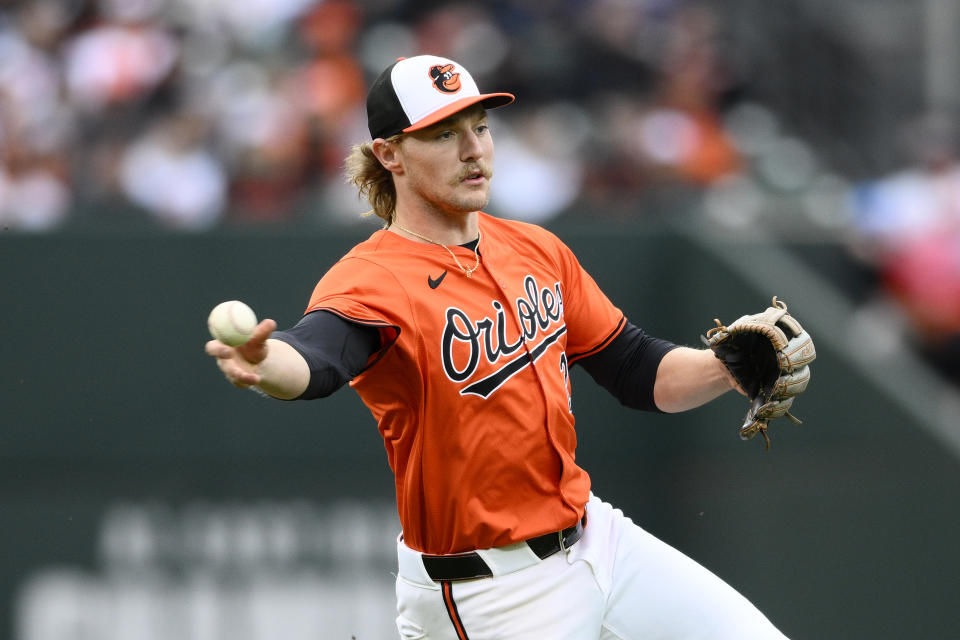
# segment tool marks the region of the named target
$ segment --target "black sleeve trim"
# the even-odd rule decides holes
[[[577,363],[585,369],[595,381],[606,389],[623,405],[631,408],[662,413],[654,402],[654,387],[659,365],[665,354],[678,346],[674,343],[647,335],[644,331],[627,321],[622,331],[603,348],[581,359]]]
[[[579,359],[590,356],[605,348],[621,331],[627,322],[625,317],[621,317],[621,318],[614,330],[597,345],[588,351],[569,355],[568,357],[570,363],[574,363]]]

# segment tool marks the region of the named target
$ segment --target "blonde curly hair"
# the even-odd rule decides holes
[[[347,182],[357,187],[360,196],[365,197],[373,209],[364,215],[374,214],[385,221],[385,226],[389,226],[394,221],[396,204],[396,191],[391,172],[382,165],[373,152],[373,142],[369,141],[353,146],[345,162],[345,175]],[[386,139],[392,143],[397,142],[402,136],[398,134]]]

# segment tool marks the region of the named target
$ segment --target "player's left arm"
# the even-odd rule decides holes
[[[653,390],[654,402],[657,408],[666,413],[680,412],[695,408],[711,401],[731,390],[739,390],[732,376],[720,360],[708,349],[696,349],[685,347],[677,347],[664,355],[658,366]]]
[[[576,361],[599,384],[606,389],[625,406],[641,410],[673,413],[694,408],[712,400],[735,387],[732,376],[710,350],[700,350],[679,346],[671,342],[651,336],[627,320],[621,332],[600,350]]]
[[[691,409],[706,403],[736,387],[731,375],[711,350],[700,350],[678,346],[668,341],[653,337],[628,321],[581,266],[571,251],[551,234],[547,233],[541,244],[555,247],[557,263],[563,276],[564,295],[563,302],[568,331],[568,348],[571,364],[579,364],[601,385],[624,405],[636,409],[672,413]],[[619,328],[608,338],[607,331],[619,322]]]

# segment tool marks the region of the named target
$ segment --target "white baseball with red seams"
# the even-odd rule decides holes
[[[251,308],[243,302],[238,300],[231,300],[220,303],[213,308],[208,317],[208,328],[212,337],[230,346],[238,346],[247,342],[257,324],[257,317]]]

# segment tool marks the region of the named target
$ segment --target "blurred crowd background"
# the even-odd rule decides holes
[[[761,226],[788,244],[832,248],[832,275],[865,312],[865,321],[894,326],[946,375],[960,382],[960,171],[957,161],[957,108],[960,104],[960,11],[952,0],[777,0],[498,0],[490,2],[405,2],[398,0],[42,0],[16,2],[0,1],[0,227],[5,233],[141,230],[198,234],[224,228],[286,229],[363,224],[363,205],[342,178],[342,162],[350,145],[366,139],[364,101],[366,84],[398,56],[429,52],[450,57],[469,68],[483,90],[513,91],[517,103],[493,114],[498,169],[491,212],[544,224],[586,222],[655,224],[676,219],[734,233]]]

